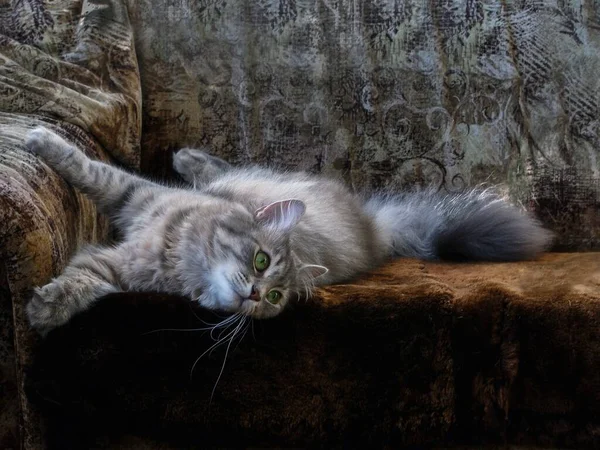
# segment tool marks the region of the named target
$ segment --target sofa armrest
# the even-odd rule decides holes
[[[48,126],[98,159],[107,159],[99,143],[115,160],[132,169],[140,166],[141,89],[133,36],[125,0],[109,0],[101,2],[86,0],[61,2],[39,1],[14,3],[0,14],[0,131],[0,245],[0,320],[3,327],[0,333],[0,390],[0,431],[0,448],[43,448],[39,432],[40,422],[22,394],[23,371],[29,359],[36,334],[30,331],[23,314],[23,307],[33,287],[60,273],[72,254],[81,243],[101,240],[108,234],[108,225],[105,219],[98,216],[92,204],[74,191],[41,161],[25,152],[23,142],[27,130],[38,125]]]
[[[48,122],[32,116],[0,115],[0,255],[2,266],[0,284],[0,317],[2,328],[0,335],[0,366],[3,375],[0,384],[5,394],[5,401],[0,409],[0,417],[12,418],[0,436],[0,447],[8,448],[1,443],[10,443],[19,438],[16,426],[19,420],[13,416],[17,411],[28,425],[20,438],[22,442],[29,441],[29,448],[40,448],[30,425],[40,422],[27,417],[33,414],[20,394],[23,380],[20,375],[31,354],[30,349],[37,336],[30,331],[24,313],[24,307],[33,287],[44,283],[60,273],[76,249],[84,242],[93,242],[106,238],[109,230],[107,220],[97,214],[95,206],[81,194],[76,192],[41,160],[26,151],[23,145],[26,133],[30,128],[41,125],[51,128],[79,146],[96,159],[107,160],[106,152],[85,133],[75,126]]]

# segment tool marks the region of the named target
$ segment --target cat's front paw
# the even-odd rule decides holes
[[[60,288],[56,283],[50,283],[41,288],[37,288],[34,293],[32,298],[26,306],[26,313],[30,323],[40,334],[44,335],[55,328],[65,324],[72,317],[73,313],[72,308],[63,300],[64,294]]]
[[[58,163],[64,159],[70,152],[71,146],[62,138],[55,133],[44,127],[37,127],[28,132],[25,141],[26,148],[32,153],[40,156],[50,163]]]
[[[46,128],[42,127],[38,127],[29,131],[26,136],[25,145],[30,152],[35,154],[42,155],[44,154],[45,150],[50,144],[55,134]]]

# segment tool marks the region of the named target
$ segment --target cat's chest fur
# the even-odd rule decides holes
[[[181,253],[186,245],[185,239],[186,231],[193,227],[196,234],[206,237],[196,242],[208,242],[211,230],[209,225],[212,219],[224,214],[228,207],[227,202],[194,192],[171,189],[154,198],[148,199],[141,195],[139,201],[145,201],[149,204],[126,231],[123,244],[126,248],[122,268],[122,278],[128,290],[148,290],[175,293],[185,292],[182,274],[186,269],[181,266]],[[200,256],[206,250],[200,246],[197,250]]]

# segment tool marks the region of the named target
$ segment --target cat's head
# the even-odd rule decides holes
[[[281,312],[289,301],[312,286],[314,279],[326,273],[327,269],[322,266],[301,263],[293,253],[290,244],[291,233],[301,219],[305,211],[305,205],[301,200],[292,199],[279,201],[262,207],[252,213],[234,212],[215,227],[210,238],[208,264],[202,278],[202,286],[193,294],[204,307],[240,313],[257,318],[273,317]]]

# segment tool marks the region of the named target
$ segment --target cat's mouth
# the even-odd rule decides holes
[[[239,312],[248,316],[255,316],[255,312],[257,311],[259,303],[255,300],[241,296],[238,294],[234,294],[237,298],[233,303],[235,306],[232,311]]]
[[[200,289],[195,289],[191,298],[196,301],[202,306],[208,309],[221,311],[231,313],[240,313],[249,316],[256,317],[256,313],[258,308],[259,303],[255,300],[245,297],[232,290],[226,295],[221,294],[213,295],[206,295],[206,292]]]

